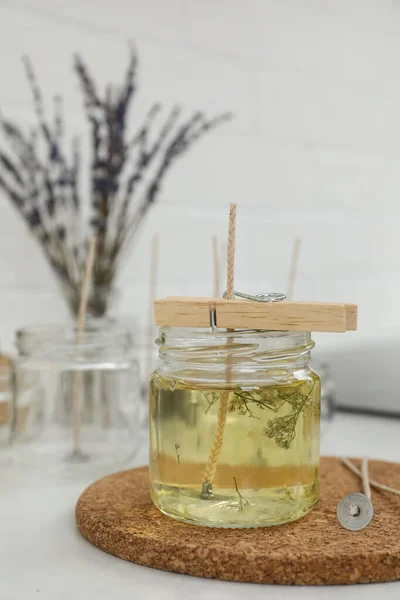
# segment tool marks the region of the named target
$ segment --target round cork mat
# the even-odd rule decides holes
[[[221,529],[195,526],[181,523],[165,516],[154,507],[150,498],[148,472],[145,467],[121,472],[104,478],[91,485],[79,498],[76,508],[76,519],[79,530],[91,543],[109,553],[144,566],[195,576],[242,582],[309,585],[345,584],[390,581],[400,579],[400,497],[386,492],[373,491],[374,516],[370,526],[359,532],[350,532],[340,526],[336,517],[336,507],[342,497],[351,492],[362,491],[360,480],[345,468],[339,458],[321,458],[321,497],[316,507],[302,519],[286,525],[251,529]],[[370,478],[400,490],[400,464],[370,460]]]

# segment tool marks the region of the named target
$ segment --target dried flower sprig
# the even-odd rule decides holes
[[[313,393],[316,383],[313,379],[311,382],[301,382],[296,385],[273,386],[262,389],[244,389],[240,386],[234,391],[228,407],[229,412],[235,412],[240,415],[246,415],[251,418],[260,419],[259,412],[266,410],[276,413],[286,404],[290,406],[290,413],[269,420],[263,432],[266,437],[274,439],[277,446],[285,449],[289,449],[296,435],[297,425],[300,415],[306,411],[317,417],[319,416],[319,403]],[[258,415],[254,414],[257,407]]]
[[[238,497],[238,508],[240,512],[241,512],[250,504],[248,500],[243,496],[239,490],[237,483],[236,477],[233,477],[235,489],[236,493]]]
[[[228,113],[208,120],[202,112],[196,112],[188,119],[182,121],[180,107],[174,107],[159,127],[155,122],[163,109],[159,103],[153,105],[135,135],[128,135],[128,118],[133,98],[137,90],[136,78],[138,61],[136,51],[132,49],[123,84],[119,88],[107,86],[104,94],[100,93],[81,56],[75,56],[74,67],[83,95],[86,116],[89,122],[91,151],[90,178],[91,197],[88,212],[82,209],[86,205],[80,186],[82,160],[79,139],[73,138],[71,152],[65,152],[65,129],[62,100],[58,95],[55,99],[53,119],[49,121],[46,116],[42,94],[30,60],[25,58],[24,63],[33,98],[37,121],[37,128],[27,134],[9,120],[1,119],[1,132],[11,151],[0,150],[0,186],[24,219],[29,229],[40,244],[46,257],[61,283],[73,315],[77,312],[88,239],[96,232],[97,250],[93,274],[93,283],[88,312],[101,317],[106,311],[113,285],[121,260],[138,232],[143,220],[156,200],[165,176],[171,165],[205,134],[230,118]]]
[[[264,435],[271,439],[274,439],[277,446],[285,449],[289,449],[296,435],[296,430],[298,421],[301,414],[308,405],[312,410],[315,403],[313,400],[313,392],[316,384],[315,380],[311,386],[310,390],[305,393],[299,391],[294,393],[289,394],[286,400],[291,406],[291,412],[283,416],[268,421],[268,425],[264,430]]]

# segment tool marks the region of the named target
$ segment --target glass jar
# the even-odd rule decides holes
[[[312,367],[319,376],[321,383],[321,438],[323,438],[330,428],[336,412],[337,400],[336,387],[332,375],[330,365],[325,362],[321,362],[312,360]]]
[[[148,429],[148,416],[149,380],[157,362],[157,348],[154,342],[154,340],[157,334],[155,329],[145,328],[137,328],[135,331],[135,345],[139,366],[141,384],[140,385],[142,404],[145,408],[145,421]]]
[[[0,354],[0,447],[5,445],[8,441],[9,437],[10,416],[11,408],[11,378],[10,359],[7,357]]]
[[[11,437],[16,457],[24,462],[53,466],[59,469],[79,471],[114,468],[124,463],[133,456],[140,440],[139,398],[137,366],[131,352],[131,336],[124,327],[117,325],[113,328],[89,326],[80,336],[78,344],[75,330],[54,326],[27,327],[17,332],[16,344],[20,355],[15,361],[15,373],[14,414],[18,413],[20,406],[28,407],[28,414],[23,428],[13,427]]]
[[[120,317],[116,319],[112,317],[94,317],[88,314],[87,319],[87,326],[91,328],[108,327],[115,329],[116,327],[125,328],[130,337],[130,343],[134,351],[138,369],[139,382],[138,387],[140,394],[140,422],[143,429],[143,433],[147,436],[148,428],[148,413],[149,379],[156,363],[157,355],[157,348],[154,343],[156,332],[155,328],[145,328],[140,326],[136,319],[131,316]]]
[[[253,527],[282,524],[303,517],[319,499],[320,380],[308,364],[313,343],[309,333],[258,331],[211,332],[207,329],[161,328],[158,341],[161,363],[150,379],[150,470],[151,494],[154,504],[165,514],[184,522],[219,527]]]

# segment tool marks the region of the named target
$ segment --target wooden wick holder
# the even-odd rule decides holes
[[[259,302],[237,299],[175,297],[155,300],[154,305],[155,322],[157,326],[190,327],[209,327],[213,324],[218,328],[298,331],[329,332],[340,332],[353,331],[357,329],[358,306],[354,304],[319,302],[295,302],[291,301],[269,302]]]

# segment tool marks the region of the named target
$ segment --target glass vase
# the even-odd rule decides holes
[[[87,328],[77,338],[75,330],[61,327],[39,327],[26,327],[17,332],[17,346],[19,354],[15,362],[15,372],[14,415],[22,405],[28,406],[28,414],[23,429],[13,426],[11,437],[15,455],[17,460],[67,471],[108,470],[122,465],[132,458],[140,441],[140,424],[139,413],[140,401],[137,363],[133,355],[130,334],[124,327]]]

